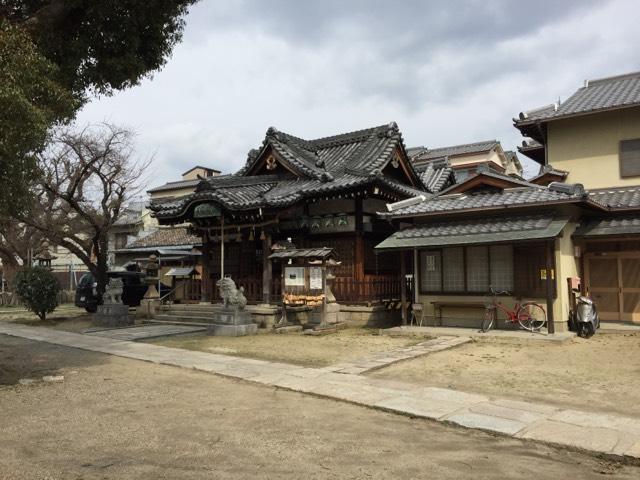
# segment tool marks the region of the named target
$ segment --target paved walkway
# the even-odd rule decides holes
[[[350,374],[335,373],[326,368],[308,368],[287,364],[176,349],[167,347],[6,323],[1,323],[0,333],[55,344],[157,363],[193,369],[262,384],[354,403],[407,415],[416,416],[525,439],[529,439],[621,457],[629,457],[640,461],[640,419],[584,412],[538,404],[499,399],[447,389],[420,386]]]
[[[84,332],[85,335],[97,336],[128,341],[139,341],[157,338],[184,334],[188,334],[206,331],[206,327],[200,327],[176,325],[144,325],[142,326],[136,326],[119,328],[101,329],[91,329]]]
[[[476,338],[506,338],[536,341],[563,342],[576,337],[576,332],[560,332],[553,334],[548,334],[544,331],[539,333],[535,333],[519,329],[509,330],[504,330],[492,329],[487,332],[483,332],[476,328],[451,327],[415,326],[407,326],[394,327],[380,330],[380,333],[384,335],[399,336],[409,336],[422,335],[431,337],[454,336],[460,336]]]
[[[461,337],[441,336],[437,338],[419,343],[412,346],[402,347],[382,352],[375,353],[366,357],[349,362],[343,362],[327,367],[337,373],[354,374],[360,374],[385,367],[402,361],[411,359],[451,348],[472,341],[470,337]]]

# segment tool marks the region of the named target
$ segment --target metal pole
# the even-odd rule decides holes
[[[158,254],[158,293],[159,297],[162,297],[161,288],[161,256],[159,251]]]
[[[221,257],[221,279],[225,278],[224,277],[224,217],[225,216],[221,215],[221,236],[220,240],[221,246],[220,245]]]

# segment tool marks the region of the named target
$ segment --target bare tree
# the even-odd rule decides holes
[[[41,232],[29,226],[8,217],[0,217],[0,258],[5,269],[5,278],[11,280],[13,276],[22,266],[29,264],[32,252],[36,251],[44,238]]]
[[[151,160],[141,161],[133,157],[133,135],[131,131],[108,124],[85,127],[79,133],[69,129],[57,130],[52,136],[48,146],[38,159],[41,176],[35,188],[35,206],[28,215],[21,216],[18,220],[39,231],[52,242],[66,248],[84,263],[96,279],[99,296],[104,292],[107,281],[108,233],[121,214],[127,202],[141,193],[145,185],[145,174]]]

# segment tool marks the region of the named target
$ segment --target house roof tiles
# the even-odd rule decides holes
[[[380,215],[396,217],[408,217],[469,210],[487,209],[503,209],[518,206],[522,206],[569,202],[575,202],[585,198],[585,192],[581,185],[567,185],[563,188],[557,188],[557,184],[552,184],[548,187],[534,186],[527,186],[503,190],[498,192],[489,192],[485,191],[454,194],[442,194],[433,196],[420,203],[395,210],[389,213],[382,213]]]
[[[617,108],[640,105],[640,71],[628,74],[588,81],[564,102],[558,105],[554,104],[525,112],[521,114],[519,119],[515,119],[516,126],[524,125],[538,121],[547,121],[574,115]]]
[[[202,244],[202,238],[188,233],[187,228],[183,227],[171,227],[167,228],[160,228],[154,232],[127,245],[126,249],[131,249],[151,247],[184,246],[198,246]]]
[[[569,219],[562,217],[556,217],[552,214],[536,214],[538,215],[479,217],[481,218],[451,220],[418,225],[396,232],[375,247],[378,249],[397,249],[421,247],[437,247],[442,246],[479,244],[549,238],[557,236]]]
[[[488,151],[500,145],[500,141],[493,139],[495,140],[489,140],[471,143],[429,149],[424,147],[420,150],[414,153],[412,157],[412,161],[417,164],[421,162],[435,159],[448,157],[458,155],[463,155],[483,152]]]

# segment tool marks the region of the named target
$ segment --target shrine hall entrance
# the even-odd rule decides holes
[[[601,252],[603,253],[585,253],[584,264],[585,283],[587,291],[595,300],[601,320],[606,321],[621,321],[640,322],[640,252]]]

